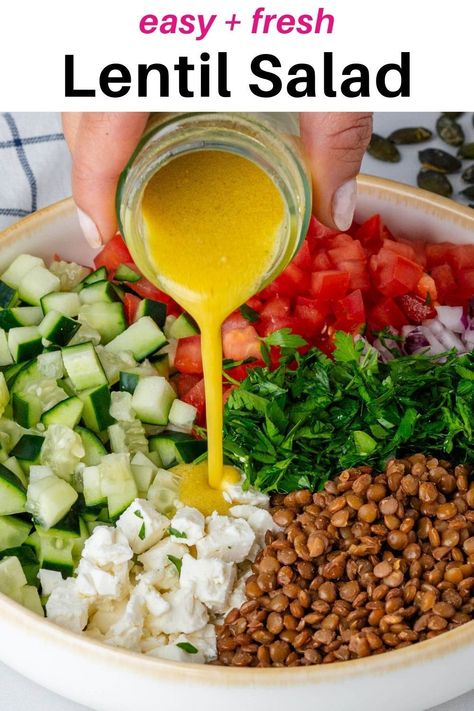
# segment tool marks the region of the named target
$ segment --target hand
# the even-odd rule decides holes
[[[86,238],[92,247],[98,247],[112,237],[116,230],[115,193],[118,179],[140,139],[146,124],[149,114],[145,113],[64,113],[63,118],[64,131],[73,159],[72,180],[73,196],[78,207],[79,219]],[[300,117],[302,138],[310,163],[313,175],[314,215],[327,226],[344,231],[349,227],[352,220],[356,197],[356,178],[367,145],[371,135],[371,113],[302,113]]]

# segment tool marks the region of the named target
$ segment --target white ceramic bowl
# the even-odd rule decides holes
[[[291,669],[242,669],[180,664],[153,659],[104,646],[86,637],[67,632],[0,595],[0,659],[24,675],[56,692],[95,709],[106,711],[153,710],[238,711],[242,709],[284,711],[295,707],[336,711],[366,711],[381,707],[386,711],[421,711],[468,691],[474,686],[474,621],[427,642],[366,659],[321,666]],[[394,234],[440,241],[449,240],[460,243],[474,242],[474,211],[428,193],[386,180],[364,177],[360,179],[357,219],[361,220],[378,211]],[[30,252],[49,258],[56,252],[66,258],[89,264],[94,253],[83,242],[72,201],[66,200],[21,221],[2,234],[0,246],[0,270],[20,252]]]

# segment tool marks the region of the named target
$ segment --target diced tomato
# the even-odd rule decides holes
[[[249,325],[245,328],[240,328],[223,331],[223,353],[225,358],[235,360],[244,360],[251,357],[257,359],[261,359],[261,344],[257,332],[253,326]]]
[[[409,244],[405,242],[401,242],[394,240],[388,239],[384,239],[383,244],[383,248],[388,249],[413,261],[416,261],[416,256],[415,249]]]
[[[354,240],[349,234],[345,233],[339,233],[335,235],[328,237],[325,241],[325,245],[327,250],[335,249],[340,247],[344,247],[352,244]]]
[[[426,243],[422,240],[410,240],[409,242],[405,242],[412,246],[415,252],[415,257],[414,261],[415,261],[423,267],[423,269],[426,269],[427,265],[426,247]]]
[[[303,270],[311,270],[312,259],[309,244],[305,239],[299,250],[293,259],[291,263]]]
[[[249,325],[249,321],[241,314],[240,310],[236,310],[228,316],[222,325],[222,333],[229,330],[240,329],[246,329]]]
[[[237,381],[241,382],[246,379],[248,374],[248,370],[257,367],[261,367],[264,365],[264,361],[260,359],[261,360],[256,360],[251,363],[243,364],[227,370],[225,371],[227,375]]]
[[[195,375],[184,373],[179,373],[171,379],[176,388],[177,393],[179,398],[183,400],[184,396],[202,379],[199,375]]]
[[[340,299],[345,295],[348,289],[350,280],[350,276],[348,272],[342,272],[334,270],[313,272],[311,276],[311,293],[316,297],[326,300]]]
[[[334,313],[336,317],[336,322],[334,325],[335,330],[345,330],[351,332],[365,323],[366,318],[364,302],[361,290],[357,289],[340,300],[334,303]]]
[[[452,268],[449,264],[442,264],[432,268],[431,275],[435,283],[439,300],[443,303],[451,305],[456,301],[457,285]]]
[[[370,278],[365,264],[361,262],[347,261],[339,263],[339,270],[350,273],[349,290],[353,290],[360,289],[365,291],[371,288]]]
[[[137,309],[140,302],[140,298],[133,294],[129,293],[125,293],[124,297],[123,304],[126,320],[129,325],[134,322]]]
[[[424,300],[433,303],[437,301],[438,297],[435,280],[428,274],[424,273],[418,283],[416,287],[416,293]]]
[[[299,293],[306,293],[309,291],[310,283],[310,277],[309,273],[304,271],[295,265],[291,263],[284,270],[267,289],[271,291],[274,294],[281,294],[295,297]]]
[[[450,255],[452,244],[448,242],[443,242],[439,243],[426,243],[426,254],[427,264],[430,269],[433,267],[448,263]]]
[[[416,286],[422,275],[423,271],[420,265],[386,248],[382,248],[376,256],[371,257],[370,266],[375,285],[382,294],[389,297],[400,296],[415,290]]]
[[[388,297],[378,302],[371,310],[368,318],[369,326],[371,331],[379,331],[388,326],[391,326],[398,329],[406,324],[406,317],[392,298]]]
[[[355,234],[355,238],[359,240],[364,247],[372,251],[377,251],[382,245],[384,235],[380,215],[376,214],[366,220],[359,228]]]
[[[285,316],[289,315],[291,307],[290,298],[283,295],[278,295],[268,300],[262,308],[260,313],[262,318],[271,317],[275,316],[276,317]]]
[[[410,323],[417,324],[421,324],[424,320],[431,319],[436,317],[436,310],[432,304],[427,302],[420,296],[410,294],[406,294],[397,298],[397,302]]]
[[[313,257],[312,266],[312,271],[324,271],[331,270],[332,266],[331,262],[326,251],[324,250],[320,250],[315,253]]]
[[[296,302],[294,313],[296,317],[297,317],[309,325],[309,327],[313,329],[315,333],[319,332],[322,328],[326,321],[330,306],[320,299],[312,299],[302,296],[298,296]]]
[[[225,405],[230,396],[232,392],[237,386],[233,385],[228,386],[230,387],[224,387],[223,392],[223,405]]]
[[[317,221],[315,217],[311,216],[308,228],[307,237],[311,252],[315,249],[319,249],[323,246],[322,241],[328,237],[338,234],[338,231],[327,227],[321,223]]]
[[[457,271],[468,269],[474,269],[474,244],[466,244],[464,245],[456,245],[451,247],[449,254],[449,264]]]
[[[463,301],[469,300],[474,294],[474,268],[470,269],[466,269],[459,271],[458,276],[458,280],[460,292],[462,296]]]
[[[258,312],[260,312],[260,311],[262,307],[262,301],[256,296],[254,296],[247,300],[246,305],[250,308]]]
[[[335,345],[333,339],[327,335],[318,338],[315,344],[316,347],[329,357],[331,357],[335,349]]]
[[[172,300],[170,296],[156,287],[148,280],[144,277],[141,277],[138,281],[129,283],[129,286],[133,291],[143,298],[145,298],[169,304]]]
[[[338,268],[340,268],[340,264],[344,262],[349,261],[364,263],[366,262],[366,255],[359,240],[352,240],[351,243],[331,249],[327,252],[333,264]]]
[[[174,364],[176,369],[182,373],[197,375],[202,374],[203,370],[201,351],[201,337],[198,335],[179,339],[178,342]]]
[[[183,397],[184,402],[193,405],[197,410],[196,425],[205,426],[205,396],[204,379],[200,379]]]
[[[116,234],[103,248],[94,259],[94,264],[96,269],[104,265],[110,274],[114,273],[117,268],[120,264],[133,262],[132,257],[123,239],[120,234]]]

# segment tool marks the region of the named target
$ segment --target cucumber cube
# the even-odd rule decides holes
[[[162,425],[167,425],[169,414],[173,402],[177,397],[174,390],[166,378],[159,376],[150,376],[139,380],[132,397],[132,406],[138,417],[141,421],[149,424]]]

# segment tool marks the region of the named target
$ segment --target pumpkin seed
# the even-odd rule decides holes
[[[442,112],[441,116],[446,116],[454,120],[460,117],[465,113],[463,112]]]
[[[465,182],[470,183],[474,183],[474,164],[472,164],[465,169],[462,174],[462,178]]]
[[[450,197],[454,191],[448,178],[442,173],[429,169],[422,169],[418,174],[417,179],[417,183],[419,187],[429,191],[446,197]]]
[[[423,166],[428,169],[442,173],[453,173],[458,171],[461,167],[461,161],[456,158],[442,149],[429,148],[419,151],[419,159]]]
[[[388,139],[376,134],[372,134],[371,140],[367,149],[367,153],[378,160],[394,163],[398,162],[402,159],[400,153],[395,145]]]
[[[461,194],[465,196],[467,198],[471,200],[474,200],[474,185],[470,185],[470,186],[461,191]]]
[[[410,144],[419,143],[430,139],[433,134],[429,129],[422,127],[408,127],[406,128],[401,128],[394,131],[388,136],[388,140],[400,145],[405,144]]]
[[[459,148],[458,152],[458,156],[464,159],[474,159],[474,142],[469,142],[471,143],[465,143]]]
[[[454,146],[461,146],[464,142],[465,138],[463,128],[455,120],[445,115],[443,115],[438,118],[436,125],[436,129],[438,134],[443,141],[449,145]]]

